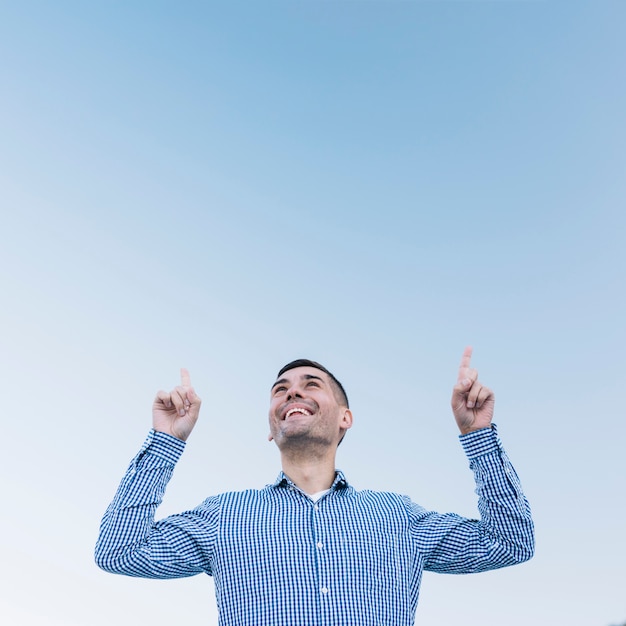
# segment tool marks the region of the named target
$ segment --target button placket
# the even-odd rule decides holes
[[[317,502],[313,504],[311,517],[313,526],[313,540],[315,545],[316,559],[318,567],[318,581],[320,594],[322,598],[327,598],[330,592],[328,581],[328,570],[327,561],[328,555],[324,553],[324,531],[323,520],[319,503]]]

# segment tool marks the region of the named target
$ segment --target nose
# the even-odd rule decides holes
[[[293,400],[297,398],[301,398],[302,397],[299,389],[295,384],[288,389],[287,394],[287,400]]]

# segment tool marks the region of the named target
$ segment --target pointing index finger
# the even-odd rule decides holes
[[[461,360],[459,368],[458,378],[458,382],[461,382],[466,376],[467,371],[470,367],[470,364],[473,350],[472,346],[467,346],[464,351]]]
[[[192,387],[191,382],[190,375],[187,369],[183,368],[182,367],[180,371],[181,375],[181,384],[183,388],[188,389]]]

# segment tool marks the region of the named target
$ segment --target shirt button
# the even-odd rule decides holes
[[[321,593],[323,594],[327,594],[329,592],[328,588],[324,587],[321,588]]]
[[[319,506],[317,505],[318,504],[314,505],[314,510],[317,511],[319,510]]]
[[[323,544],[322,542],[318,542],[317,544],[317,548],[321,549],[322,547],[323,549]]]

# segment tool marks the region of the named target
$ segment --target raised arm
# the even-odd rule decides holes
[[[416,508],[416,540],[426,558],[426,569],[444,573],[473,573],[520,563],[530,558],[534,551],[534,529],[529,505],[523,493],[520,481],[502,446],[492,421],[494,408],[494,392],[478,381],[478,374],[470,365],[473,348],[467,347],[463,354],[451,400],[452,409],[461,434],[460,439],[475,477],[480,519],[468,519],[455,514],[419,513]]]
[[[159,391],[153,403],[153,428],[140,451],[132,461],[103,517],[95,552],[96,563],[106,571],[134,576],[163,578],[189,576],[208,570],[212,543],[217,526],[214,508],[201,507],[180,515],[171,516],[158,522],[153,520],[175,466],[185,447],[185,442],[197,421],[201,402],[192,387],[188,370],[182,369],[181,384],[170,392]]]

